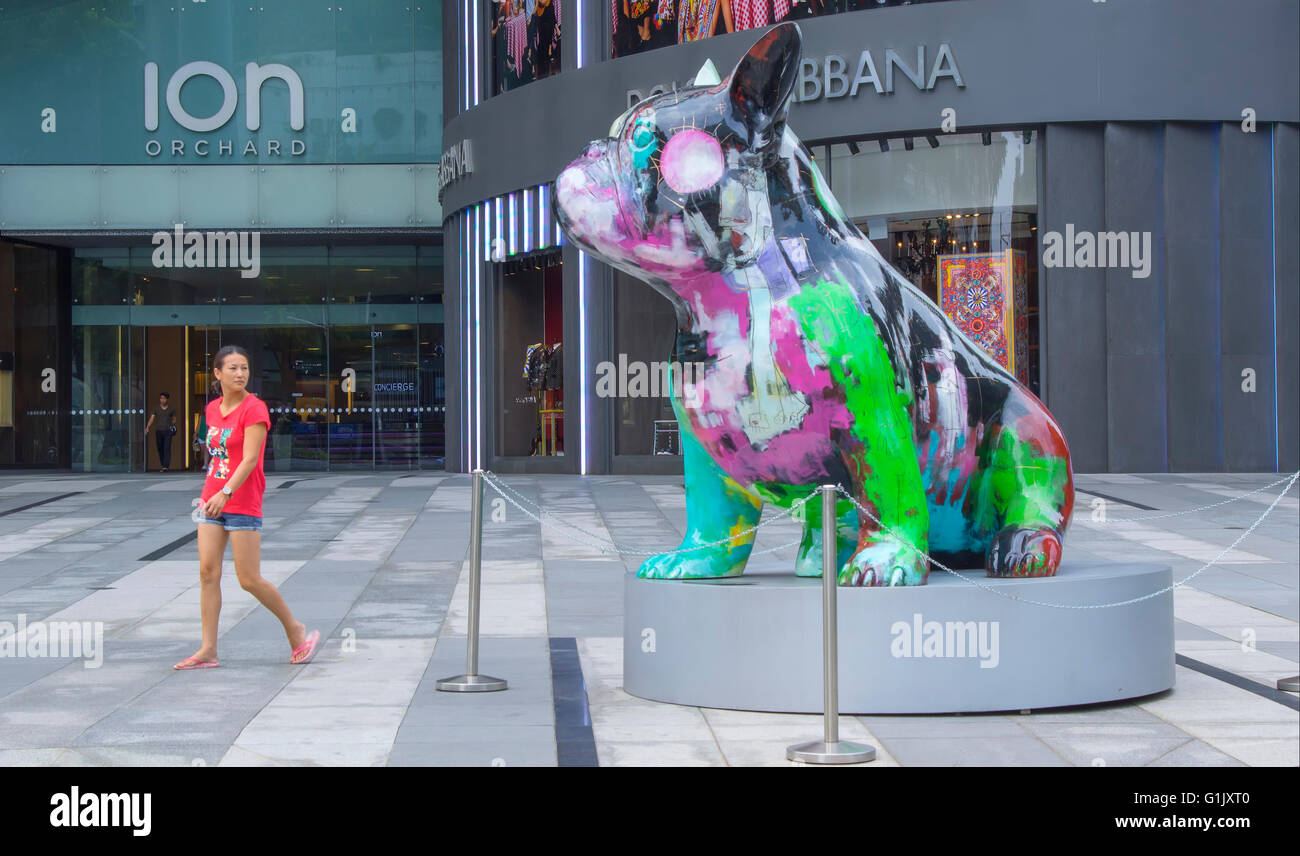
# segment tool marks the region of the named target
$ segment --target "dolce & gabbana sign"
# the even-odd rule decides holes
[[[932,62],[927,63],[927,45],[917,45],[914,51],[915,63],[910,60],[911,52],[902,53],[890,47],[874,56],[870,49],[863,49],[852,64],[843,55],[833,54],[820,58],[803,58],[792,101],[805,103],[825,98],[857,97],[864,86],[869,86],[878,96],[895,92],[896,72],[921,91],[933,91],[941,79],[949,77],[958,88],[966,87],[949,42],[938,45]],[[629,108],[640,101],[679,88],[677,82],[655,84],[647,90],[627,89],[625,107]]]

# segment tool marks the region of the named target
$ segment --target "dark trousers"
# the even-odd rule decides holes
[[[173,436],[169,430],[157,430],[155,433],[156,446],[161,467],[164,468],[170,468],[171,448]]]

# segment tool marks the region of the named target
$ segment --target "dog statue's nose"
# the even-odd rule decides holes
[[[588,144],[582,155],[589,160],[595,160],[603,157],[606,152],[606,141],[602,140],[597,140]]]

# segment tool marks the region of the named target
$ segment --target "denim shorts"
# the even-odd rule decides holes
[[[223,513],[215,517],[206,517],[200,514],[198,518],[199,522],[220,525],[227,531],[260,531],[262,527],[262,518],[258,516],[230,513]]]

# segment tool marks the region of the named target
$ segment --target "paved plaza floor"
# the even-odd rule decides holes
[[[219,644],[220,668],[176,673],[170,666],[196,649],[199,636],[199,589],[191,505],[202,479],[192,474],[114,476],[9,474],[0,476],[0,622],[32,626],[57,622],[101,622],[103,649],[76,659],[11,651],[0,656],[0,765],[786,765],[786,746],[821,737],[821,717],[682,707],[637,699],[622,690],[623,575],[636,568],[595,546],[607,540],[659,550],[676,546],[686,517],[681,477],[510,476],[506,484],[589,535],[579,542],[485,496],[481,672],[509,679],[507,692],[464,696],[436,692],[435,680],[463,672],[467,615],[469,476],[434,473],[281,473],[268,476],[262,573],[279,586],[295,614],[329,640],[312,664],[293,667],[279,622],[238,586],[227,554]],[[1174,593],[1178,681],[1172,691],[1125,702],[1071,709],[939,716],[845,716],[841,735],[878,747],[873,767],[920,765],[1298,765],[1300,716],[1291,697],[1265,691],[1299,669],[1300,488],[1294,488],[1238,548]],[[1210,506],[1277,480],[1277,475],[1235,474],[1078,475],[1076,512],[1065,543],[1066,557],[1168,563],[1179,580],[1209,561],[1257,520],[1279,488],[1212,508],[1155,520],[1124,520]],[[757,550],[797,539],[797,524],[786,518],[760,530]],[[793,547],[754,559],[792,568]]]

